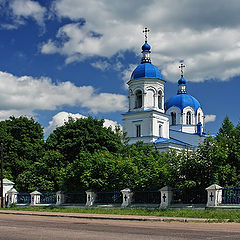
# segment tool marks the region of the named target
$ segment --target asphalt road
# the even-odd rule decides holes
[[[220,223],[177,223],[172,222],[168,223],[164,222],[151,222],[104,220],[76,219],[74,218],[50,217],[40,216],[22,216],[10,214],[0,214],[0,240],[20,240],[25,239],[34,240],[45,239],[49,240],[54,239],[64,240],[71,239],[98,240],[131,240],[156,240],[154,239],[163,240],[199,239],[210,240],[235,240],[240,239],[240,224],[228,223],[218,224]]]

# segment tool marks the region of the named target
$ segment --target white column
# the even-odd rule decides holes
[[[212,185],[207,188],[206,187],[208,197],[207,198],[207,207],[212,207],[220,205],[222,202],[222,187],[216,184],[212,184]]]
[[[9,207],[12,205],[10,204],[17,203],[17,197],[18,193],[16,189],[15,188],[11,188],[7,193],[8,198],[7,207]]]
[[[62,191],[58,191],[57,193],[56,191],[56,205],[60,205],[64,204],[65,200],[65,196],[63,192]]]
[[[30,193],[31,199],[31,204],[29,205],[34,205],[32,206],[39,204],[40,204],[40,198],[42,194],[36,190],[34,192]]]
[[[170,206],[172,200],[173,194],[172,188],[168,186],[166,186],[160,189],[161,195],[161,201],[160,208],[166,208]]]
[[[121,206],[124,207],[130,206],[130,205],[132,201],[133,192],[128,188],[121,190],[121,192],[123,196],[123,201]]]
[[[86,206],[93,206],[95,202],[96,198],[96,195],[93,190],[88,190],[86,191],[87,197]]]

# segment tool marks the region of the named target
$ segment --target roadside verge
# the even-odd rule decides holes
[[[75,213],[68,213],[50,212],[28,211],[4,210],[0,210],[0,214],[9,214],[22,215],[37,216],[58,217],[74,218],[85,219],[89,219],[110,220],[115,220],[136,221],[141,221],[168,222],[199,222],[205,223],[214,222],[229,222],[229,219],[220,220],[216,219],[196,218],[173,217],[165,217],[147,216],[127,215],[123,215],[101,214],[97,214]]]

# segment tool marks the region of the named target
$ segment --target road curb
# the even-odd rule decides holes
[[[35,216],[57,217],[68,218],[88,219],[105,220],[116,220],[135,221],[139,221],[160,222],[182,222],[186,223],[191,222],[201,223],[220,222],[229,222],[228,218],[224,220],[212,219],[193,218],[171,217],[161,217],[147,216],[125,215],[116,215],[100,214],[96,214],[72,213],[68,213],[48,212],[20,211],[4,210],[0,210],[0,214],[9,214]]]

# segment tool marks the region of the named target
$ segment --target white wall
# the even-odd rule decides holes
[[[163,80],[157,79],[136,79],[128,82],[129,88],[129,110],[130,112],[135,111],[139,111],[143,110],[152,109],[159,111],[163,113],[164,111],[164,86],[165,82]],[[141,90],[143,94],[143,104],[142,108],[135,109],[135,94],[137,90]],[[162,100],[163,108],[161,109],[158,108],[158,92],[161,91],[162,93]]]
[[[170,125],[170,129],[184,132],[189,133],[197,133],[197,129],[196,125],[198,124],[198,113],[200,113],[201,122],[204,128],[204,115],[202,110],[203,109],[199,108],[196,113],[195,111],[192,107],[188,106],[185,109],[184,107],[182,114],[178,107],[173,106],[167,110],[166,113],[169,117],[169,120],[170,124],[171,124],[172,120],[171,119],[171,112],[175,112],[176,114],[176,125],[171,125]],[[187,112],[191,112],[191,125],[187,125],[186,122],[186,120]]]
[[[131,138],[130,144],[131,144],[133,140],[134,142],[139,141],[143,141],[147,143],[150,143],[155,140],[159,137],[159,125],[161,125],[162,133],[162,137],[165,138],[169,138],[169,121],[168,116],[157,111],[151,110],[148,111],[137,112],[127,113],[123,114],[123,131],[127,133],[127,137]],[[137,138],[136,135],[136,125],[141,125],[141,137]]]
[[[169,115],[170,127],[172,122],[171,116],[171,112],[177,113],[176,114],[176,125],[181,124],[182,124],[182,115],[180,109],[177,107],[173,106],[169,108],[166,112],[167,115]]]

